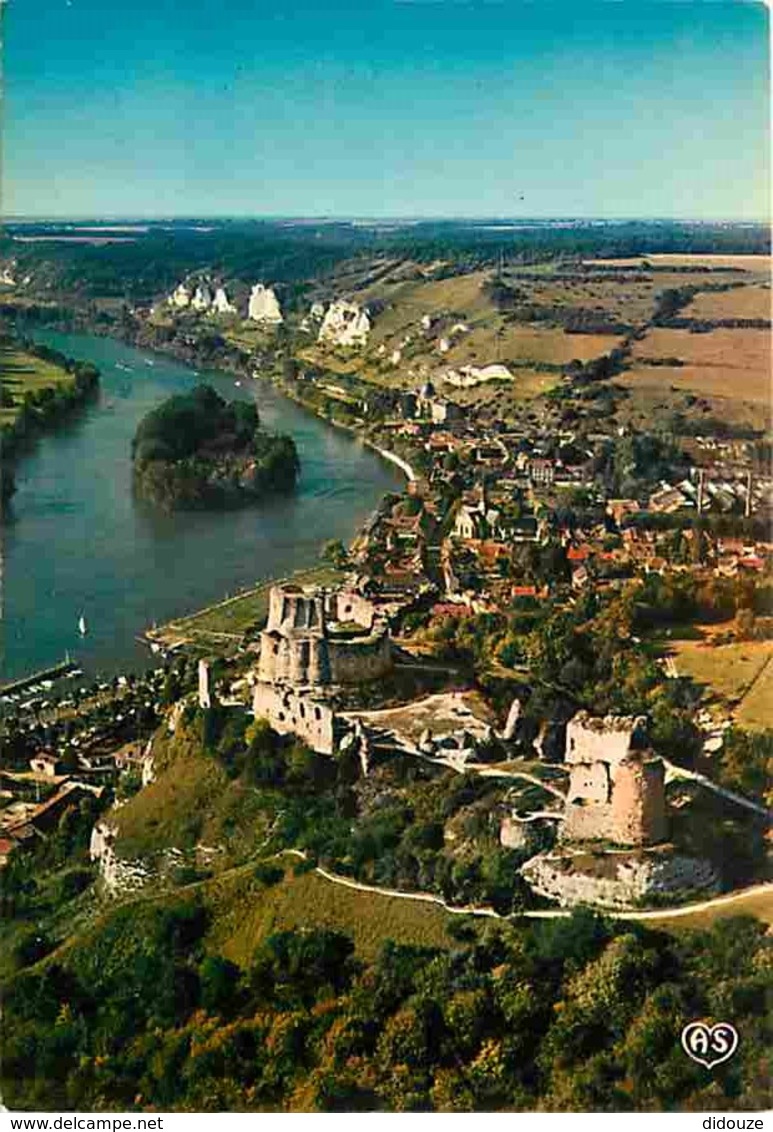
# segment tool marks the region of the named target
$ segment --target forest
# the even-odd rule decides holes
[[[748,917],[721,921],[711,928],[672,936],[578,910],[569,919],[482,927],[461,918],[446,949],[399,945],[387,939],[375,959],[360,958],[346,933],[316,928],[271,932],[243,966],[206,947],[209,911],[195,891],[108,911],[88,934],[48,958],[31,963],[23,951],[4,995],[2,1082],[4,1100],[16,1110],[349,1111],[687,1111],[764,1109],[770,1101],[764,1013],[771,952],[764,926]],[[737,1057],[710,1071],[688,1060],[678,1043],[681,1028],[695,1018],[732,1019],[741,1036]]]
[[[271,434],[261,428],[258,411],[253,402],[239,401],[228,403],[209,386],[200,385],[187,394],[175,395],[147,414],[139,424],[132,442],[132,454],[135,489],[143,498],[167,508],[196,508],[260,498],[266,494],[293,490],[301,466],[294,442],[289,436]]]

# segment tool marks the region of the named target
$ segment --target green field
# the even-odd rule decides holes
[[[753,641],[714,646],[694,641],[680,641],[673,644],[678,674],[691,676],[697,683],[706,685],[717,696],[731,700],[741,697],[757,677],[768,660],[773,654],[773,641]]]
[[[26,393],[57,386],[73,386],[74,378],[64,370],[57,366],[22,350],[9,346],[0,346],[0,374],[3,390],[11,393],[15,404],[0,407],[0,426],[14,423]]]
[[[387,938],[403,944],[431,947],[450,947],[451,941],[446,932],[449,921],[458,918],[433,905],[347,889],[310,872],[293,876],[292,866],[277,885],[266,887],[253,877],[251,868],[216,879],[203,886],[204,895],[212,914],[212,923],[207,940],[208,947],[241,965],[247,964],[261,941],[273,932],[290,929],[327,928],[352,936],[358,954],[364,959],[374,958]]]
[[[742,701],[737,713],[737,720],[741,726],[750,730],[760,730],[773,727],[773,665],[769,656],[765,666],[761,670]]]

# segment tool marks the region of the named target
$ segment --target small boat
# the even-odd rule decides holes
[[[241,382],[240,380],[236,380],[234,384],[236,385],[234,386],[241,386]]]
[[[85,618],[82,614],[78,622],[78,628],[81,635],[84,636],[87,634],[87,627]]]
[[[144,359],[146,365],[149,366],[153,366],[155,365],[155,361],[151,359],[145,358],[147,359]]]

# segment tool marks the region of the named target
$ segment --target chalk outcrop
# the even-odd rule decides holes
[[[190,305],[197,311],[204,311],[209,309],[212,304],[212,294],[207,284],[199,284],[196,288]]]
[[[332,303],[325,314],[318,336],[319,342],[348,347],[362,347],[366,345],[371,328],[371,323],[367,310],[355,303],[344,300],[339,300]]]
[[[248,318],[264,326],[279,326],[283,321],[283,317],[277,297],[273,289],[257,282],[252,288],[248,306]]]
[[[215,313],[222,314],[237,314],[237,307],[229,301],[228,295],[224,287],[221,286],[216,289],[212,304],[212,308]]]
[[[501,380],[511,380],[513,376],[511,371],[504,365],[499,363],[493,363],[482,367],[470,366],[464,366],[457,369],[448,369],[444,375],[444,381],[458,388],[472,388],[490,381]],[[443,339],[439,347],[442,353],[451,347],[448,339]],[[442,342],[447,344],[444,350]]]
[[[181,282],[168,298],[167,302],[171,305],[179,309],[187,308],[191,302],[191,293],[186,284]]]
[[[580,904],[586,904],[616,909],[623,909],[650,904],[675,903],[718,893],[720,886],[718,876],[712,866],[706,861],[677,854],[670,846],[658,849],[600,854],[596,855],[571,851],[543,853],[533,857],[521,869],[521,873],[534,891],[567,907]]]
[[[97,864],[106,893],[115,896],[120,896],[135,892],[142,888],[150,878],[151,871],[146,863],[140,860],[124,860],[117,855],[115,846],[118,830],[104,821],[100,821],[93,827],[90,841],[89,852],[90,859]]]

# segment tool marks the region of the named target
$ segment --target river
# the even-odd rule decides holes
[[[12,678],[61,660],[66,652],[88,672],[108,674],[146,666],[149,655],[135,639],[148,625],[190,612],[252,583],[315,564],[321,544],[330,537],[348,541],[384,493],[404,485],[403,475],[351,435],[326,424],[281,395],[269,385],[209,370],[195,371],[163,355],[138,350],[108,338],[36,330],[35,338],[74,358],[95,363],[102,373],[100,398],[78,417],[40,438],[31,452],[19,459],[10,514],[2,529],[2,678]],[[161,400],[205,380],[227,399],[255,398],[264,426],[294,436],[303,468],[296,493],[236,510],[163,514],[132,497],[130,443],[140,418]],[[89,629],[83,638],[77,628],[82,614]]]

